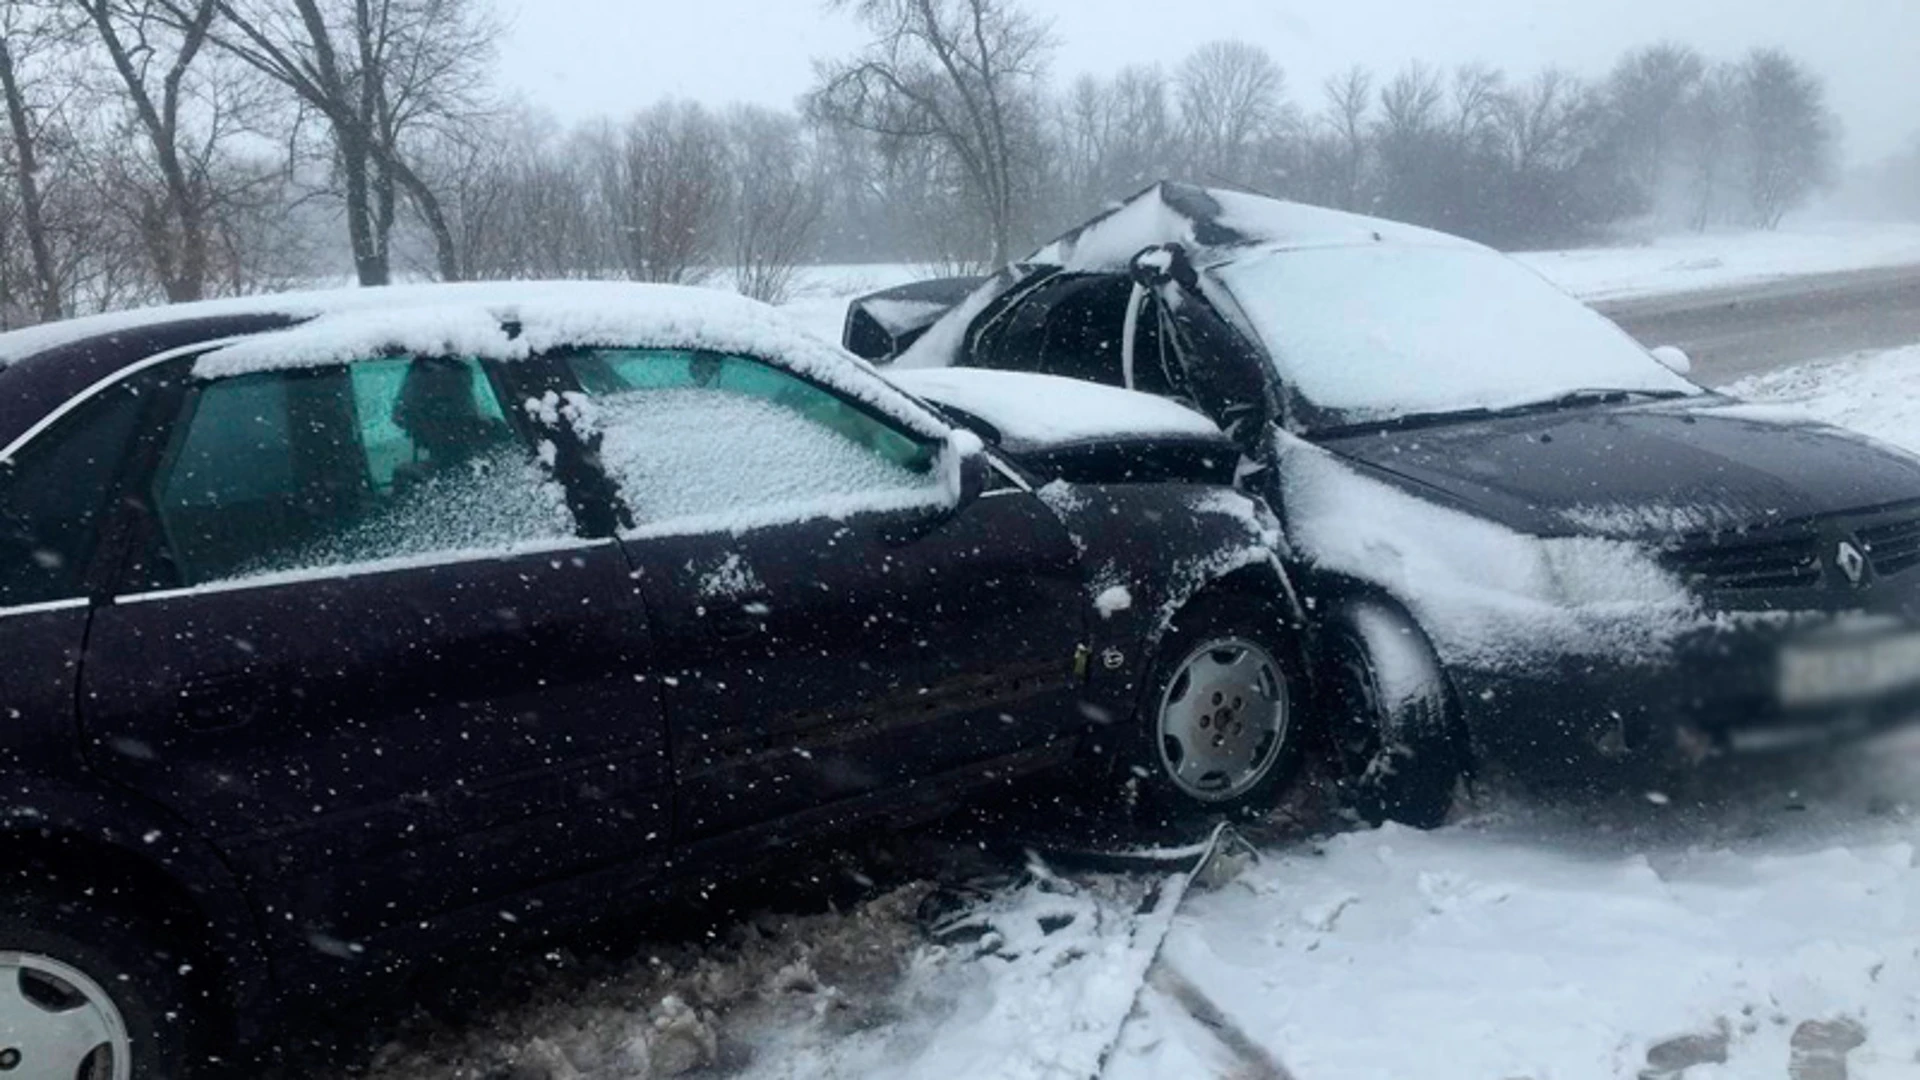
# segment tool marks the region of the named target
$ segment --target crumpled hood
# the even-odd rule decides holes
[[[1920,459],[1840,429],[1719,398],[1625,408],[1582,408],[1324,440],[1325,449],[1424,490],[1425,495],[1524,532],[1542,536],[1592,535],[1656,542],[1696,533],[1791,521],[1920,499]]]

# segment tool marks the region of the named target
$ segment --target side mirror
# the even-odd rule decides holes
[[[1692,368],[1691,360],[1688,354],[1679,347],[1669,345],[1656,347],[1650,350],[1651,356],[1665,367],[1676,374],[1684,376],[1690,375]]]
[[[959,491],[956,506],[964,506],[979,498],[986,490],[991,479],[992,470],[986,452],[978,450],[961,455],[959,466]]]
[[[880,534],[884,542],[893,546],[903,546],[914,542],[938,530],[983,494],[991,483],[992,469],[986,454],[975,443],[970,449],[958,450],[957,472],[958,488],[955,499],[950,503],[914,511],[883,527]]]

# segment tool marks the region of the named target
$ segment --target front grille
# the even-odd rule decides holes
[[[1718,590],[1744,590],[1810,587],[1818,584],[1822,576],[1819,539],[1811,534],[1787,538],[1706,543],[1669,552],[1667,558],[1673,569],[1695,585]]]
[[[1881,576],[1891,576],[1920,565],[1920,513],[1901,519],[1860,528],[1858,535],[1875,572]]]

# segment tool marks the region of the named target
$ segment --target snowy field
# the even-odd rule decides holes
[[[1920,1078],[1920,730],[1834,751],[1713,763],[1700,773],[1603,796],[1542,795],[1496,778],[1482,785],[1461,821],[1436,832],[1352,829],[1308,790],[1263,838],[1259,856],[1203,888],[1170,871],[1073,868],[1070,860],[930,857],[944,879],[873,888],[848,911],[740,918],[709,936],[668,938],[592,964],[558,951],[501,973],[507,1001],[452,1018],[424,1007],[384,1034],[370,1073],[385,1080],[727,1077],[1063,1080],[1222,1077],[1310,1080],[1570,1080],[1574,1078],[1888,1080]],[[1812,364],[1741,383],[1735,393],[1920,450],[1920,347]],[[339,1075],[331,1067],[282,1076]]]
[[[1759,283],[1788,277],[1920,264],[1920,224],[1845,222],[1803,224],[1789,223],[1776,232],[1746,232],[1664,236],[1641,245],[1527,253],[1517,256],[1569,292],[1589,302],[1645,297]]]
[[[1759,283],[1795,276],[1920,264],[1920,224],[1839,222],[1785,226],[1777,232],[1741,232],[1659,237],[1640,245],[1526,253],[1516,256],[1573,295],[1589,302],[1629,299]],[[816,334],[838,341],[847,300],[853,296],[941,274],[934,269],[906,264],[858,264],[808,268],[787,311]]]

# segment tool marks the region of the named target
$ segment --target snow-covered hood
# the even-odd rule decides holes
[[[1229,444],[1214,421],[1187,407],[1161,397],[1073,379],[1038,374],[962,368],[925,369],[887,369],[886,376],[903,390],[991,426],[1000,446],[1012,453],[1107,441],[1172,440]]]
[[[1920,499],[1920,459],[1829,426],[1766,417],[1726,398],[1703,403],[1674,403],[1632,408],[1588,408],[1323,440],[1325,448],[1424,491],[1425,495],[1522,532],[1539,536],[1594,535],[1659,543],[1694,533],[1788,522]]]

